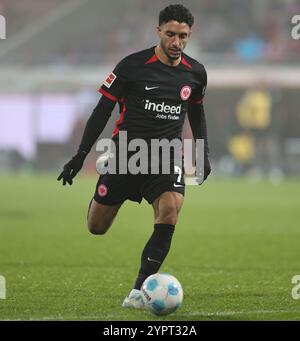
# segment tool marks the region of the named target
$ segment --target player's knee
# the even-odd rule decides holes
[[[158,222],[156,223],[160,223],[167,224],[176,225],[178,216],[178,211],[175,205],[167,205],[169,206],[165,206],[163,210],[160,211],[159,215],[156,220]]]
[[[110,226],[110,224],[106,223],[101,223],[90,220],[88,220],[88,228],[90,232],[91,233],[95,235],[104,235],[106,233]]]
[[[176,216],[174,215],[167,215],[165,216],[164,216],[160,219],[159,223],[174,225],[176,225],[177,221],[177,214]]]

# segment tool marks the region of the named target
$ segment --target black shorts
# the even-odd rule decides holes
[[[180,182],[177,182],[178,178],[178,175],[170,174],[148,174],[150,175],[139,174],[135,175],[129,174],[122,175],[118,174],[105,174],[100,176],[96,186],[96,190],[94,196],[94,200],[99,203],[105,205],[116,205],[128,200],[139,202],[140,203],[144,197],[150,205],[155,199],[165,192],[177,192],[183,194],[184,196],[185,188],[183,177],[181,177]]]

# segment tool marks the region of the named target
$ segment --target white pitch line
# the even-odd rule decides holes
[[[183,314],[173,315],[174,317],[178,316],[179,317],[190,317],[194,316],[205,317],[212,317],[214,316],[219,317],[224,316],[247,315],[275,314],[284,313],[299,313],[299,320],[300,318],[300,310],[254,310],[252,311],[228,311],[208,312],[200,311],[192,312],[187,314]],[[101,321],[105,318],[106,319],[114,318],[114,319],[118,318],[119,319],[124,317],[124,315],[109,314],[111,315],[79,316],[69,316],[65,317],[61,316],[36,317],[34,317],[27,319],[22,318],[10,319],[0,319],[0,321],[37,321],[60,320],[97,320]]]
[[[224,316],[245,315],[266,314],[291,313],[299,313],[299,320],[300,318],[300,310],[254,310],[250,311],[223,311],[211,312],[197,311],[186,314],[182,314],[181,316],[201,316],[205,317],[218,316]]]

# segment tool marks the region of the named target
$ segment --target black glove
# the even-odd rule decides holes
[[[67,182],[71,186],[73,182],[72,180],[82,168],[84,161],[87,155],[87,153],[83,151],[79,151],[66,165],[65,163],[63,170],[57,179],[59,182],[62,178],[63,180],[63,185],[66,185]]]
[[[204,160],[204,181],[205,181],[211,172],[211,167],[210,162],[208,158],[208,156],[206,156]]]
[[[211,167],[210,162],[207,155],[204,158],[204,172],[203,179],[197,178],[196,179],[196,180],[198,184],[199,185],[203,184],[203,183],[207,178],[211,172]]]

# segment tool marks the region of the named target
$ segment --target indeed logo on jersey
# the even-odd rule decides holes
[[[181,114],[181,103],[179,106],[175,106],[165,105],[165,103],[163,102],[158,104],[150,101],[148,100],[146,100],[145,107],[146,110],[149,110],[160,113],[164,113],[169,114],[167,113],[174,114]]]

